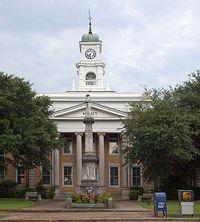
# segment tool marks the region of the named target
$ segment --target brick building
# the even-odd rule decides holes
[[[99,186],[105,190],[117,193],[125,198],[129,188],[133,186],[142,186],[147,189],[147,185],[142,179],[142,170],[139,165],[129,166],[124,164],[122,156],[120,154],[123,143],[121,133],[123,125],[122,120],[128,114],[131,103],[142,100],[142,94],[136,93],[122,93],[110,90],[104,83],[105,65],[101,59],[102,43],[99,39],[98,35],[92,33],[90,22],[89,27],[89,33],[83,35],[79,43],[80,49],[80,60],[76,65],[77,69],[78,79],[77,83],[71,91],[60,93],[50,93],[44,94],[50,97],[53,103],[55,111],[53,118],[57,125],[58,130],[65,141],[65,145],[62,150],[52,152],[51,161],[51,169],[49,170],[39,167],[30,171],[29,176],[29,186],[34,188],[41,179],[44,186],[56,185],[56,191],[57,197],[63,193],[78,190],[81,184],[82,176],[82,158],[85,148],[84,125],[83,121],[85,109],[85,97],[88,93],[91,98],[92,102],[91,106],[94,119],[93,130],[93,144],[97,159],[95,176]],[[25,182],[25,177],[19,166],[16,170],[11,166],[6,173],[0,170],[0,180],[11,179],[23,185]]]

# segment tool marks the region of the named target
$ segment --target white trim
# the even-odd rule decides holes
[[[50,180],[49,184],[42,184],[44,183],[41,184],[45,187],[46,186],[50,186],[52,183],[52,175],[51,177],[52,173],[51,170],[52,172],[51,168],[47,170],[51,171],[50,172],[50,173],[49,177],[50,175]],[[43,182],[43,167],[42,166],[40,167],[41,171],[41,181]]]
[[[77,104],[77,105],[66,108],[60,109],[56,111],[55,110],[54,116],[58,116],[62,115],[76,111],[83,109],[84,109],[85,105],[85,103],[79,103],[81,104]]]
[[[138,187],[142,187],[143,186],[142,179],[142,167],[141,166],[137,164],[133,164],[131,167],[131,187],[136,187],[138,186],[134,186],[133,183],[133,170],[134,166],[135,168],[139,167],[140,169],[140,186]]]
[[[128,102],[140,101],[144,99],[145,99],[144,94],[142,93],[124,93],[122,92],[118,93],[115,91],[104,91],[100,90],[102,91],[95,91],[89,92],[91,96],[92,98],[93,96],[93,101],[117,101],[121,102],[122,100]],[[71,101],[84,102],[85,96],[88,92],[86,91],[80,91],[76,90],[78,91],[68,91],[64,93],[41,93],[37,94],[38,96],[45,95],[50,97],[52,101],[56,102],[59,101]],[[151,101],[147,99],[146,99],[145,101]]]
[[[117,118],[113,117],[95,117],[95,121],[101,120],[105,121],[104,120],[108,121],[117,120],[117,121],[122,120],[127,118],[121,117],[115,117]],[[53,117],[50,119],[57,120],[81,120],[82,122],[83,118],[83,117]]]
[[[109,187],[118,188],[120,187],[120,164],[109,164]],[[118,185],[111,185],[110,182],[110,175],[111,177],[110,172],[110,167],[117,167],[118,169]]]
[[[62,187],[73,187],[74,180],[73,171],[73,163],[62,163]],[[64,167],[71,167],[72,169],[72,174],[71,172],[72,176],[71,174],[72,180],[72,184],[70,185],[65,185],[64,182]]]
[[[118,109],[107,106],[97,103],[93,102],[91,105],[91,107],[96,109],[102,111],[112,114],[119,116],[117,118],[123,118],[127,116],[127,112],[121,111],[123,110],[118,110]],[[56,111],[55,112],[53,116],[53,118],[62,118],[64,117],[60,117],[60,116],[75,112],[76,111],[80,110],[84,110],[85,108],[85,104],[83,103],[81,103],[79,104],[71,107],[60,109]],[[113,117],[115,118],[117,117]]]

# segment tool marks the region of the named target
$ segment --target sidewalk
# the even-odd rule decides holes
[[[33,207],[26,209],[26,208],[20,211],[25,211],[25,212],[29,211],[36,212],[63,212],[74,211],[83,212],[87,211],[98,212],[140,212],[149,212],[150,210],[144,208],[139,205],[138,202],[134,201],[117,201],[116,206],[116,208],[105,209],[99,208],[85,208],[87,209],[81,208],[65,208],[66,204],[66,201],[60,200],[51,200],[47,202],[42,202],[39,204]]]
[[[191,218],[193,219],[187,218],[189,219],[178,218],[154,217],[153,211],[144,208],[139,205],[138,202],[132,201],[118,201],[116,208],[112,209],[64,209],[65,201],[52,200],[47,202],[42,202],[35,206],[31,208],[23,209],[19,211],[13,211],[1,212],[2,217],[1,221],[11,221],[16,222],[20,221],[32,222],[36,221],[45,222],[54,222],[63,221],[70,222],[80,221],[84,222],[89,221],[94,221],[98,222],[105,221],[113,222],[114,221],[118,222],[118,221],[122,222],[139,221],[200,221],[199,219]]]

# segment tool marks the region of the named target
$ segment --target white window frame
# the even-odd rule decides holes
[[[51,169],[50,167],[49,172],[50,170],[50,176],[49,174],[50,178],[49,184],[44,184],[42,183],[43,186],[50,186],[51,184],[52,178],[51,173],[52,175]],[[43,183],[43,167],[41,165],[41,180]]]
[[[120,187],[120,165],[118,164],[110,164],[109,167],[109,187],[118,188]],[[118,169],[118,185],[111,185],[111,167],[117,167]]]
[[[139,165],[135,164],[131,166],[131,187],[142,187],[143,183],[142,185],[142,167]],[[133,170],[134,166],[136,168],[140,168],[140,186],[137,186],[133,185]]]
[[[70,153],[66,153],[65,150],[64,146],[63,149],[63,154],[66,155],[73,155],[73,137],[65,137],[63,138],[65,142],[65,140],[68,141],[66,140],[71,140]]]
[[[85,81],[85,85],[89,86],[93,86],[96,85],[96,80],[97,82],[96,78],[97,78],[95,73],[93,72],[88,72],[87,74],[86,72]],[[91,74],[95,75],[93,77],[95,78],[88,78],[89,76],[87,75]]]
[[[63,163],[62,166],[62,186],[65,187],[73,187],[74,180],[73,175],[73,164],[71,163]],[[64,182],[64,167],[71,167],[72,169],[72,174],[71,172],[72,176],[71,175],[72,178],[72,184],[70,185],[65,185]]]

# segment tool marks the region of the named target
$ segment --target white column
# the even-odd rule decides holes
[[[51,185],[55,185],[55,175],[54,177],[55,173],[55,162],[54,157],[55,159],[54,153],[54,149],[51,154]]]
[[[123,182],[123,187],[128,187],[128,182],[127,184],[128,177],[127,173],[128,175],[127,168],[127,164],[125,164],[125,160],[122,160],[122,168]]]
[[[60,150],[56,149],[54,151],[54,174],[55,180],[54,178],[55,184],[55,185],[58,189],[59,187],[59,151]]]
[[[104,146],[104,139],[105,133],[99,133],[97,134],[99,137],[99,184],[100,186],[104,186],[105,185],[104,170],[105,161]]]
[[[77,186],[81,186],[82,174],[82,137],[83,133],[75,133],[76,137],[76,158],[77,174]]]

